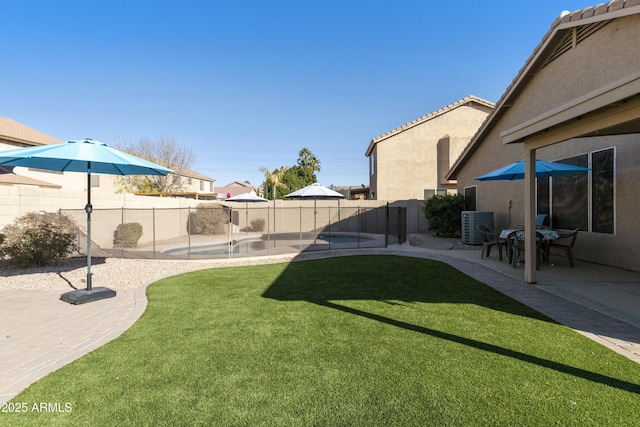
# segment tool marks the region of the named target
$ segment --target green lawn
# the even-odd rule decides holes
[[[270,265],[213,269],[175,276],[155,283],[148,288],[149,307],[138,322],[121,337],[32,385],[11,402],[18,403],[59,402],[62,408],[68,403],[71,412],[50,413],[0,414],[1,425],[87,425],[344,426],[535,425],[618,426],[639,424],[640,392],[640,366],[445,265],[431,260],[380,255],[347,257]]]

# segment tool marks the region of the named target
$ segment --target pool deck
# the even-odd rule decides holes
[[[573,270],[559,260],[554,267],[544,265],[538,273],[538,284],[532,285],[524,282],[522,268],[514,268],[496,257],[480,259],[480,248],[473,247],[452,251],[452,242],[442,239],[427,238],[416,246],[407,244],[376,248],[308,252],[269,256],[269,262],[294,261],[348,255],[373,254],[390,254],[426,258],[445,262],[474,278],[533,308],[633,361],[640,362],[640,273],[617,269],[579,261]],[[147,306],[146,293],[147,284],[131,290],[119,291],[117,297],[76,306],[61,302],[59,291],[0,290],[0,309],[3,319],[0,329],[0,403],[7,402],[32,383],[119,336],[136,322]],[[263,257],[236,259],[239,264],[265,263]]]

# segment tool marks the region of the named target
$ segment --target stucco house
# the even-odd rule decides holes
[[[198,200],[211,200],[217,198],[217,193],[215,187],[215,179],[212,178],[187,168],[182,168],[179,173],[173,173],[169,175],[175,180],[182,189],[178,191],[159,193],[134,193],[138,195],[151,196],[174,197],[192,198]]]
[[[252,191],[256,192],[256,194],[260,195],[260,189],[246,182],[235,181],[223,186],[217,188],[218,198],[221,199],[226,199],[228,194],[230,198],[231,197],[239,195],[239,194],[248,193]]]
[[[493,103],[471,95],[374,138],[370,142],[365,154],[369,158],[370,198],[377,200],[406,200],[413,199],[422,200],[433,194],[456,189],[455,181],[446,179],[445,175],[455,160],[494,107]]]
[[[19,167],[13,168],[4,168],[0,173],[0,184],[9,185],[22,185],[53,188],[62,188],[73,191],[82,190],[86,187],[86,182],[77,179],[77,175],[43,170],[39,169]],[[0,117],[0,150],[7,150],[35,146],[57,144],[63,143],[62,141],[8,118]],[[96,187],[100,186],[99,183],[100,179],[96,178]],[[110,187],[109,191],[113,191]]]
[[[26,212],[57,209],[74,209],[85,206],[86,200],[87,183],[86,179],[78,179],[78,172],[58,172],[22,167],[1,167],[0,175],[0,229]],[[95,206],[106,209],[112,208],[179,207],[195,204],[197,195],[208,195],[215,196],[214,180],[194,171],[187,170],[174,179],[179,179],[186,185],[184,193],[167,195],[172,196],[187,196],[194,201],[172,197],[154,198],[137,196],[129,194],[118,194],[117,176],[101,174],[91,174],[91,191]],[[0,151],[40,145],[59,144],[63,142],[55,138],[8,118],[0,117]]]
[[[4,173],[0,173],[0,183],[21,183],[25,185],[31,185],[46,186],[75,191],[86,190],[86,183],[77,179],[77,175],[29,168],[18,167],[10,170],[4,168]],[[8,118],[0,117],[0,150],[4,150],[41,145],[60,144],[62,141]],[[175,196],[182,196],[186,195],[196,198],[200,196],[215,196],[214,179],[192,170],[185,168],[179,175],[173,174],[175,179],[180,181],[183,191]],[[116,177],[102,174],[92,174],[92,195],[102,191],[112,193],[119,189],[115,181]]]
[[[562,229],[580,229],[574,252],[575,258],[640,271],[640,211],[637,207],[640,147],[640,0],[616,0],[570,13],[564,11],[554,22],[498,102],[492,112],[449,171],[446,179],[456,179],[459,192],[469,196],[476,210],[494,212],[494,227],[523,225],[525,229],[525,280],[535,284],[535,215],[540,212],[550,215],[550,227]],[[588,174],[565,178],[535,179],[535,159],[563,162],[591,168]],[[476,177],[520,159],[525,159],[526,172],[524,181],[476,181]]]

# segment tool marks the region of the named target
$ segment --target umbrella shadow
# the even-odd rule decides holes
[[[263,297],[284,301],[308,301],[316,303],[320,301],[359,300],[371,300],[394,304],[394,300],[404,303],[427,303],[470,304],[482,306],[490,309],[549,322],[558,323],[540,313],[471,278],[463,273],[439,261],[397,256],[366,255],[348,257],[353,266],[353,271],[347,276],[329,278],[327,274],[331,269],[332,258],[290,263],[284,273],[263,293]],[[446,271],[446,276],[441,276],[439,271]],[[433,266],[444,266],[444,270],[440,268],[434,269]]]
[[[491,352],[496,354],[543,367],[584,379],[613,387],[636,394],[640,394],[640,385],[616,378],[568,365],[488,343],[433,329],[408,323],[327,301],[315,301],[319,305],[372,320],[437,338],[454,342],[475,349]]]
[[[327,274],[331,269],[331,258],[327,259],[290,263],[287,268],[261,296],[281,301],[305,301],[323,307],[432,337],[457,343],[464,346],[496,354],[630,392],[640,395],[640,385],[566,364],[517,351],[497,345],[415,324],[341,304],[340,300],[373,300],[391,304],[400,304],[416,302],[462,304],[473,304],[516,315],[556,323],[540,313],[478,282],[470,286],[459,286],[452,282],[449,290],[436,289],[448,280],[455,280],[457,270],[443,282],[423,274],[429,270],[423,266],[433,265],[431,260],[405,259],[410,265],[403,265],[402,280],[393,280],[393,264],[399,262],[398,257],[370,256],[352,257],[354,274],[344,278]],[[426,262],[414,277],[405,275],[407,268],[418,267],[420,262]],[[466,279],[463,283],[473,283],[473,280]]]

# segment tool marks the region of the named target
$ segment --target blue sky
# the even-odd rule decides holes
[[[264,179],[261,169],[295,165],[300,148],[307,147],[322,161],[318,181],[324,185],[368,185],[368,162],[364,154],[372,138],[471,94],[496,103],[562,10],[574,11],[595,5],[594,1],[475,1],[469,0],[447,1],[333,1],[215,1],[27,1],[3,3],[0,114],[62,140],[92,138],[115,146],[120,138],[127,141],[164,136],[192,149],[199,158],[192,168],[215,179],[217,187],[245,179],[258,186]]]

